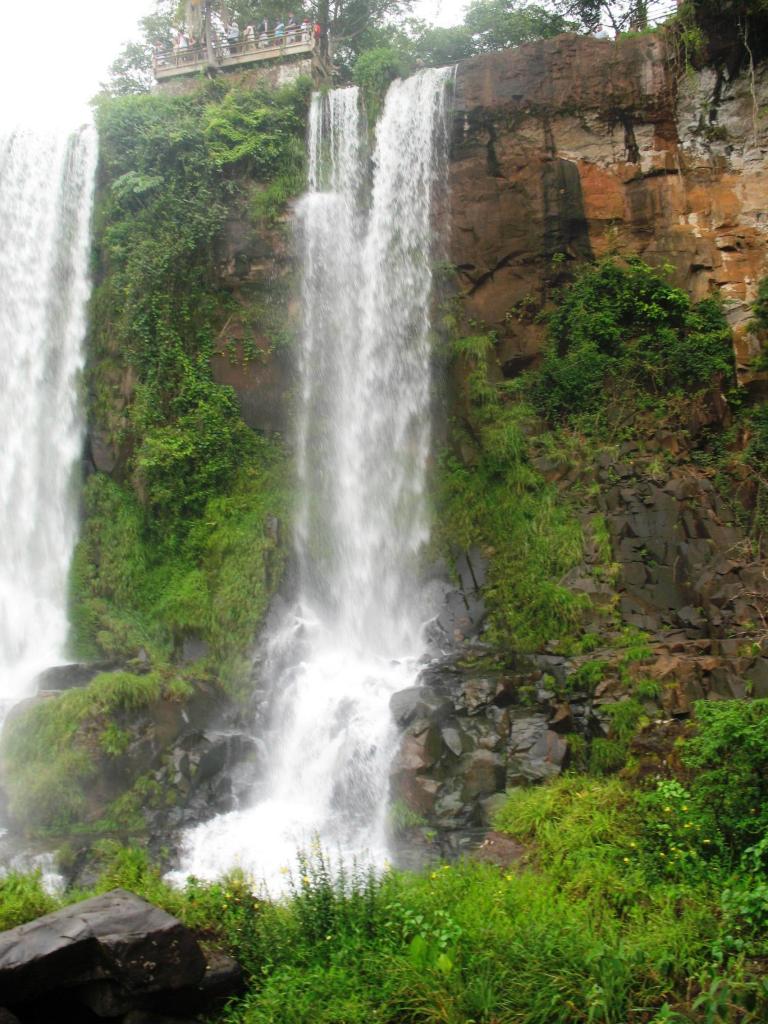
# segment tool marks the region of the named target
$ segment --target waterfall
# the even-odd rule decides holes
[[[418,584],[418,557],[429,535],[425,479],[430,445],[430,297],[434,254],[432,201],[446,174],[446,85],[451,69],[432,69],[390,87],[376,133],[372,187],[369,183],[367,132],[356,87],[313,96],[309,130],[309,188],[297,211],[303,258],[303,328],[298,362],[300,386],[296,446],[299,504],[294,534],[299,583],[298,605],[272,637],[267,672],[277,695],[268,770],[254,793],[252,806],[206,822],[187,835],[181,872],[210,878],[236,864],[279,886],[279,876],[316,834],[331,851],[380,863],[385,859],[388,768],[398,740],[388,711],[391,694],[414,683],[423,649],[422,628],[427,614]]]
[[[13,702],[26,695],[37,672],[63,659],[67,630],[67,576],[77,528],[77,465],[82,451],[83,427],[79,397],[79,381],[84,359],[85,312],[89,288],[88,267],[89,227],[96,158],[96,134],[88,128],[72,135],[40,134],[21,129],[0,137],[0,434],[3,443],[0,452],[0,715]]]

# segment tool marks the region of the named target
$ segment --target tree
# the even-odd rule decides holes
[[[428,66],[439,66],[455,63],[472,55],[476,52],[476,44],[471,32],[465,23],[459,26],[445,27],[423,25],[415,41],[414,50],[415,56]]]
[[[123,95],[144,93],[150,90],[154,82],[153,65],[153,51],[156,46],[165,49],[171,46],[175,26],[177,22],[178,4],[177,0],[156,0],[156,9],[153,13],[141,19],[138,24],[141,38],[126,45],[110,67],[108,83],[102,83],[102,91],[111,95]]]
[[[465,17],[465,26],[474,40],[474,53],[488,52],[507,48],[576,29],[577,25],[563,15],[536,4],[521,5],[512,0],[473,0]]]
[[[151,89],[154,79],[151,47],[141,42],[133,42],[126,45],[119,56],[114,60],[109,69],[109,83],[102,85],[102,89],[112,95],[124,95],[145,93]]]
[[[648,21],[648,0],[555,0],[555,7],[564,17],[575,20],[585,29],[590,32],[602,25],[609,25],[615,33],[646,28]]]

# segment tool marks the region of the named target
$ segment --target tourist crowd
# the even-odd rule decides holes
[[[313,25],[305,15],[300,22],[291,12],[287,19],[281,18],[272,26],[266,17],[256,24],[250,23],[241,31],[237,21],[212,26],[214,50],[220,55],[236,55],[250,50],[289,46],[300,43],[307,44],[313,39],[318,40],[322,33],[321,26],[317,23]],[[175,35],[172,49],[173,55],[177,60],[192,59],[192,51],[205,44],[181,27]],[[167,56],[167,50],[159,45],[156,49],[156,60],[161,64]]]

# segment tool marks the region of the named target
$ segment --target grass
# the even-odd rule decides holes
[[[199,636],[209,647],[209,660],[225,683],[236,685],[241,658],[254,635],[281,574],[283,554],[269,522],[284,519],[287,500],[287,462],[279,442],[254,437],[252,452],[229,492],[209,498],[201,516],[191,519],[182,544],[164,544],[143,529],[143,512],[133,493],[101,474],[92,475],[85,489],[87,520],[74,559],[71,581],[72,650],[77,657],[134,657],[144,648],[156,666],[170,665],[186,635]]]
[[[443,457],[438,485],[436,537],[446,551],[480,545],[491,557],[488,581],[484,591],[488,614],[487,639],[496,644],[527,652],[578,634],[589,599],[563,586],[562,579],[583,557],[584,539],[580,523],[558,493],[530,464],[526,433],[532,410],[488,381],[487,359],[493,342],[489,335],[472,335],[455,341],[454,356],[460,361],[466,382],[466,417],[464,423],[454,425],[454,448],[469,447],[476,453],[470,464],[449,453]]]
[[[494,825],[529,846],[528,863],[511,870],[473,862],[439,866],[417,875],[389,870],[379,877],[350,867],[334,873],[319,847],[299,855],[287,899],[272,903],[254,895],[246,878],[237,872],[212,884],[190,879],[182,890],[168,887],[141,851],[110,842],[99,845],[103,871],[95,892],[123,885],[181,918],[208,941],[235,955],[245,967],[249,990],[214,1018],[220,1024],[425,1024],[647,1024],[678,1020],[703,1024],[758,1024],[768,1008],[759,965],[744,958],[761,940],[741,922],[721,910],[719,892],[726,879],[715,861],[709,875],[693,880],[683,873],[663,877],[654,868],[657,818],[664,813],[620,780],[569,776],[538,788],[512,791]],[[35,877],[18,880],[0,895],[8,920],[34,914],[46,898]],[[726,931],[745,940],[740,953],[727,945]],[[729,1007],[718,1016],[712,1005],[727,990]]]
[[[189,683],[157,672],[137,675],[124,671],[98,674],[87,687],[68,691],[55,698],[45,700],[17,713],[5,725],[0,746],[0,759],[10,812],[15,821],[33,829],[65,829],[85,819],[89,814],[88,786],[98,773],[102,757],[119,756],[131,738],[114,720],[115,716],[136,711],[162,698],[179,699],[192,692]]]

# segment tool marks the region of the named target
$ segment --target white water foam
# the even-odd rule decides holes
[[[0,469],[0,713],[27,694],[38,671],[63,660],[67,631],[67,574],[77,531],[78,475],[84,428],[80,398],[80,378],[84,363],[90,219],[97,150],[95,131],[87,127],[72,135],[20,129],[0,137]]]
[[[430,365],[429,312],[433,256],[432,202],[446,168],[446,86],[451,69],[432,69],[390,87],[376,134],[372,190],[368,190],[367,132],[355,87],[312,98],[309,138],[309,189],[298,209],[303,252],[303,328],[299,364],[301,386],[297,426],[298,511],[294,541],[299,574],[299,603],[272,638],[265,673],[277,693],[268,772],[255,789],[251,806],[206,822],[187,835],[179,878],[191,874],[210,879],[237,865],[278,891],[299,847],[308,848],[315,835],[331,853],[380,865],[386,857],[386,812],[389,766],[398,740],[388,707],[391,694],[414,683],[423,649],[422,624],[428,616],[417,582],[418,556],[429,535],[425,490],[430,441]]]

